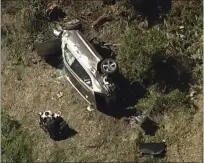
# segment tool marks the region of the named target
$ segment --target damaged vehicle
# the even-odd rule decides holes
[[[60,29],[54,29],[54,35],[58,38],[56,39],[47,41],[43,43],[39,43],[36,47],[37,52],[40,56],[45,58],[54,55],[61,55],[65,71],[66,71],[66,78],[76,90],[84,99],[88,104],[96,106],[100,103],[104,103],[105,101],[106,106],[111,106],[116,102],[117,96],[117,88],[113,81],[111,77],[117,70],[117,65],[115,61],[112,57],[108,57],[104,58],[99,54],[91,43],[86,39],[84,35],[80,30],[74,29]]]

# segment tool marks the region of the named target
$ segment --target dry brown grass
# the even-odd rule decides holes
[[[10,115],[14,116],[18,120],[22,121],[23,127],[30,128],[31,132],[35,132],[40,141],[35,144],[35,152],[37,152],[39,161],[46,161],[50,155],[52,155],[56,147],[64,150],[66,152],[65,161],[92,161],[93,159],[97,160],[116,161],[134,160],[134,139],[130,140],[134,133],[133,130],[129,129],[128,124],[120,120],[116,120],[96,111],[92,112],[86,111],[86,106],[80,98],[72,89],[69,84],[63,85],[56,82],[56,79],[51,79],[51,74],[55,72],[55,69],[54,69],[41,63],[28,67],[15,66],[6,67],[2,75],[2,85],[4,86],[2,90],[2,107],[7,109]],[[70,126],[78,132],[80,133],[71,139],[57,143],[53,143],[40,129],[38,123],[38,117],[37,112],[47,109],[49,109],[56,112],[60,110],[63,116]],[[62,98],[58,98],[56,94],[61,91],[65,94]],[[75,98],[77,99],[77,103],[71,102]],[[44,151],[48,154],[46,159]],[[66,157],[72,154],[74,157]],[[82,105],[79,104],[81,100]],[[22,78],[19,82],[18,79]]]
[[[202,145],[202,113],[196,113],[192,119],[183,119],[178,119],[169,123],[168,122],[165,124],[167,133],[171,135],[173,135],[167,141],[171,142],[173,143],[169,144],[168,149],[167,160],[173,162],[177,162],[181,161],[188,162],[201,162],[203,153],[201,145]]]

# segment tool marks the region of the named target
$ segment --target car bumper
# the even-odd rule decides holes
[[[99,93],[95,92],[96,105],[97,107],[101,107],[101,104],[104,109],[104,107],[107,108],[111,108],[115,107],[116,104],[118,99],[118,94],[116,90],[109,95],[103,94],[104,93]]]

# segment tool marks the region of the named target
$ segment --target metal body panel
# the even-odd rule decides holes
[[[62,38],[62,42],[61,46],[62,50],[62,56],[66,72],[67,72],[67,79],[83,98],[90,104],[96,104],[95,93],[99,93],[104,95],[104,98],[112,99],[115,95],[114,90],[115,89],[114,82],[111,86],[106,84],[103,80],[104,78],[104,74],[100,74],[97,70],[98,65],[103,59],[99,54],[93,47],[80,31],[72,30],[65,30],[67,31],[63,31]],[[85,70],[84,73],[86,72],[90,78],[92,86],[91,87],[86,84],[79,76],[79,75],[74,72],[71,67],[74,62],[75,58],[77,60],[81,67]],[[71,59],[68,61],[66,60],[66,56],[68,59],[71,55]]]
[[[77,59],[81,65],[85,65],[85,67],[86,71],[93,74],[94,76],[94,72],[97,71],[97,67],[99,62],[103,59],[93,47],[83,35],[80,31],[72,30],[71,30],[63,33],[62,37],[63,41],[62,41],[64,45],[66,43],[68,46],[68,48]]]
[[[65,70],[67,74],[67,78],[66,76],[67,79],[70,83],[77,91],[84,99],[86,102],[93,105],[94,103],[94,106],[96,102],[95,99],[94,92],[91,91],[93,90],[87,89],[87,88],[83,83],[79,83],[81,82],[79,81],[77,76],[75,76],[69,68],[65,67]]]

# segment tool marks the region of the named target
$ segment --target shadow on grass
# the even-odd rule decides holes
[[[62,68],[62,61],[63,63],[61,55],[60,56],[56,54],[57,55],[53,55],[46,57],[45,58],[46,63],[47,63],[52,66],[56,68]]]
[[[183,92],[188,91],[190,87],[190,83],[192,83],[192,74],[190,73],[191,71],[191,63],[189,59],[184,59],[186,58],[181,59],[177,58],[177,59],[172,57],[166,58],[163,57],[159,55],[158,55],[153,58],[153,66],[151,70],[150,71],[151,74],[148,82],[146,83],[151,84],[157,84],[161,92],[167,94],[165,93],[169,93],[172,91],[176,89],[178,89]]]
[[[128,0],[126,4],[127,6],[132,5],[135,10],[135,11],[137,14],[135,18],[139,18],[143,20],[146,18],[147,18],[148,24],[148,28],[150,28],[155,25],[159,23],[163,23],[164,18],[165,14],[166,14],[171,10],[172,4],[172,0]],[[106,5],[114,5],[118,1],[120,2],[121,0],[103,0],[103,4]]]
[[[117,73],[114,77],[113,75],[113,80],[116,85],[116,86],[118,89],[118,94],[116,104],[113,105],[115,106],[109,107],[108,107],[104,104],[103,104],[102,100],[98,100],[98,107],[97,105],[98,110],[104,113],[105,114],[119,119],[123,117],[129,117],[133,116],[137,114],[137,111],[134,109],[128,109],[128,107],[134,106],[140,98],[141,98],[145,95],[146,91],[139,83],[133,83],[131,84],[124,76],[119,73]]]
[[[71,128],[70,128],[67,126],[64,130],[63,128],[62,134],[61,134],[58,136],[54,138],[53,139],[53,140],[58,141],[60,141],[68,139],[76,135],[78,132]]]
[[[155,136],[156,131],[160,128],[159,127],[157,123],[152,120],[148,117],[147,117],[143,123],[142,122],[141,127],[145,133],[145,135]]]
[[[164,15],[168,13],[171,9],[172,5],[172,1],[170,0],[130,0],[130,4],[132,4],[136,12],[142,16],[143,18],[147,18],[148,24],[148,28],[150,28],[158,23],[162,23],[164,18]]]

